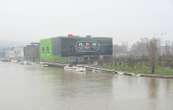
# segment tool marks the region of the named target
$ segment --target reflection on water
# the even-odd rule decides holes
[[[157,97],[158,93],[157,95],[158,87],[158,81],[157,83],[155,79],[150,79],[149,81],[148,88],[148,92],[149,98],[157,98]]]
[[[118,76],[113,74],[105,73],[95,73],[89,72],[85,74],[65,72],[59,68],[43,68],[38,65],[32,66],[26,66],[10,63],[0,63],[0,75],[1,73],[0,82],[0,110],[56,110],[116,110],[114,109],[121,110],[173,110],[173,79],[161,79],[141,78],[122,76]]]

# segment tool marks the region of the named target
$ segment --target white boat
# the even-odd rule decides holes
[[[12,59],[11,62],[13,63],[17,63],[19,61],[15,59]]]
[[[72,65],[66,65],[65,67],[64,65],[64,70],[72,71],[76,70],[77,67]]]
[[[32,62],[26,61],[22,61],[24,62],[20,62],[20,64],[25,65],[32,65]]]
[[[92,69],[92,72],[95,73],[100,73],[101,71],[100,70]]]
[[[48,67],[50,65],[45,64],[41,64],[42,67]]]
[[[86,72],[86,68],[84,66],[78,65],[67,65],[65,66],[64,67],[65,72],[66,71],[77,72]]]
[[[83,66],[77,66],[76,71],[77,72],[86,72],[86,68]]]

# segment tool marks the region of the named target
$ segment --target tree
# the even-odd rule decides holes
[[[158,49],[158,40],[154,38],[153,38],[149,41],[148,46],[148,55],[151,69],[151,73],[154,74],[155,72],[156,63],[157,59]]]

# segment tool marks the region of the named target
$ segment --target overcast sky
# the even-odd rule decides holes
[[[0,0],[0,40],[30,41],[37,41],[42,38],[52,37],[62,35],[66,35],[70,33],[83,36],[88,35],[97,36],[101,36],[114,37],[114,43],[122,41],[127,41],[131,42],[142,37],[159,37],[162,39],[173,40],[173,0]]]

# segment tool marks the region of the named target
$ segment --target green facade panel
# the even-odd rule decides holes
[[[66,59],[67,58],[56,55],[53,54],[53,41],[50,37],[50,39],[42,39],[40,42],[40,60],[42,61],[53,62],[66,63]]]

